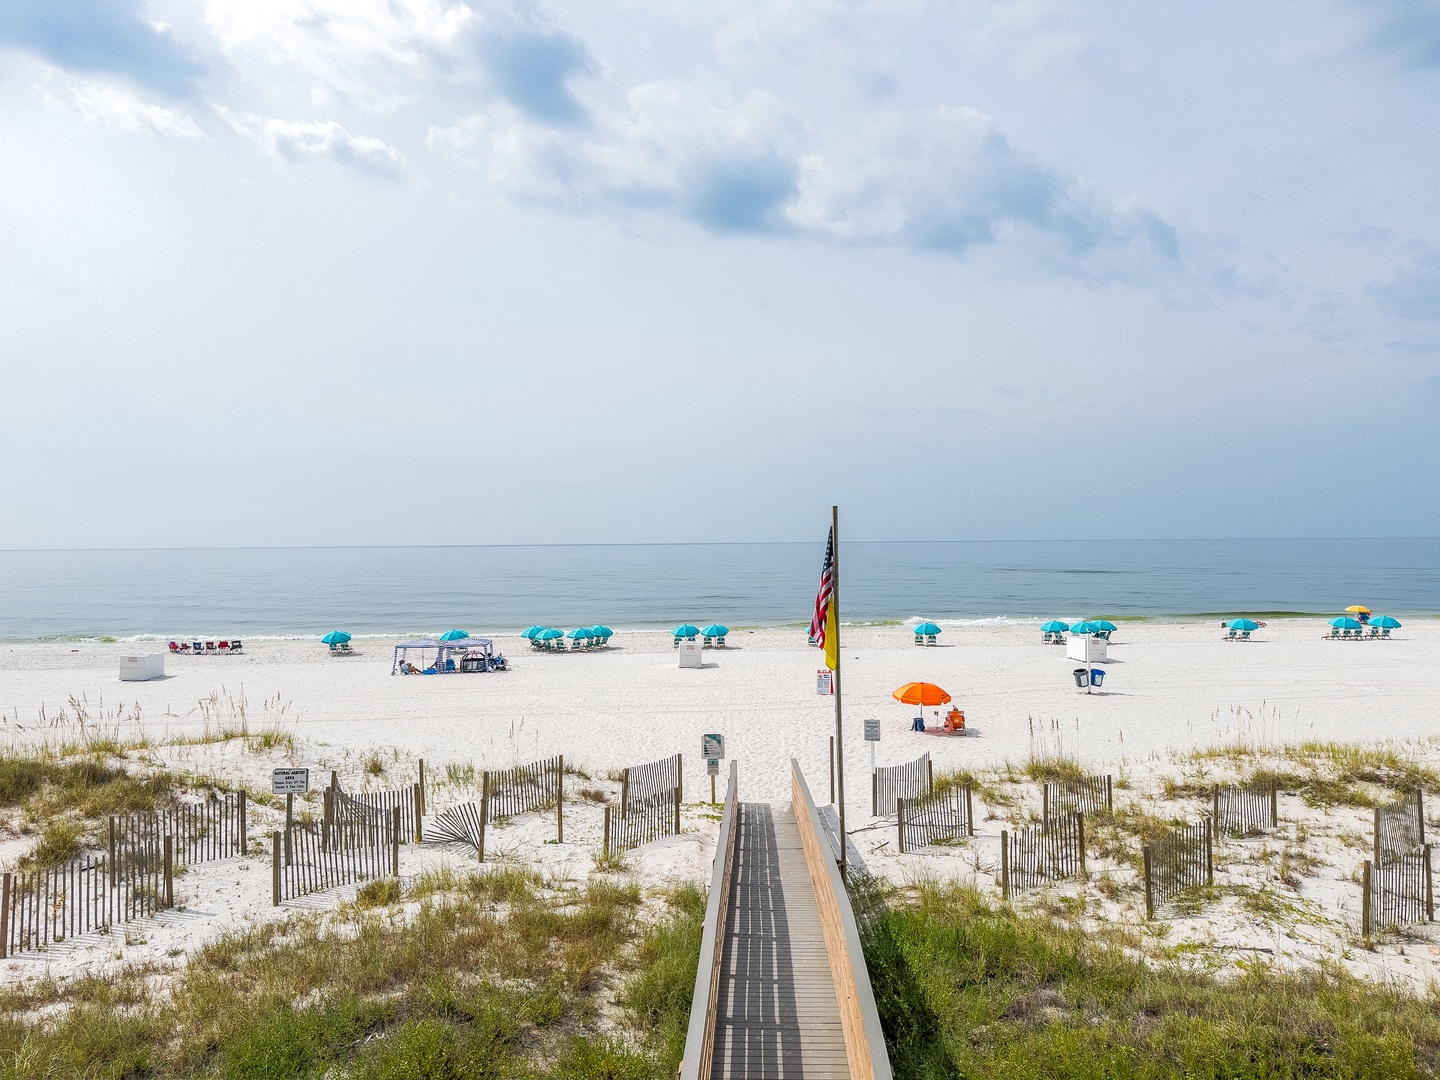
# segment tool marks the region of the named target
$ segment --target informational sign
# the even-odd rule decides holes
[[[833,674],[831,670],[827,668],[817,669],[817,695],[826,696],[833,694]]]
[[[293,794],[303,794],[309,792],[309,768],[275,768],[272,774],[272,793],[288,795]]]
[[[707,760],[717,760],[725,758],[724,736],[720,734],[703,734],[702,738],[701,757]]]
[[[709,758],[707,761],[707,774],[713,777],[719,775],[720,767],[720,762],[718,758]]]
[[[876,742],[880,741],[880,725],[878,719],[864,719],[864,740],[868,742]]]

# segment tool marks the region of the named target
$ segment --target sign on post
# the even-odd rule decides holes
[[[831,670],[827,668],[817,669],[817,695],[824,696],[828,696],[833,694],[833,674]]]
[[[879,719],[864,719],[864,740],[868,742],[877,742],[881,740]]]
[[[701,757],[707,761],[725,758],[724,738],[723,734],[702,734]]]
[[[298,794],[306,794],[309,790],[309,768],[275,768],[272,774],[272,793],[289,795]]]
[[[720,763],[719,759],[715,758],[711,758],[707,760],[707,773],[712,777],[718,776]]]

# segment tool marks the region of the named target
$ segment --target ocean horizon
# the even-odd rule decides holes
[[[533,623],[567,627],[602,622],[618,630],[662,629],[683,621],[746,628],[800,626],[808,622],[823,551],[822,543],[531,545],[398,547],[0,550],[0,640],[11,642],[235,636],[295,638],[342,628],[358,636],[434,633],[457,626],[478,634],[513,632]],[[1334,615],[1353,602],[1401,617],[1440,614],[1440,537],[1387,539],[973,541],[860,541],[844,544],[841,555],[842,618],[849,623],[898,623],[921,617],[949,625],[1095,616],[1181,620],[1245,613],[1270,617]]]

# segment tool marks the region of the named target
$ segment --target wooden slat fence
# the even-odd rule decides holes
[[[915,799],[897,799],[897,818],[898,850],[902,853],[933,844],[953,841],[974,835],[972,800],[970,789],[968,785],[928,794]]]
[[[493,821],[496,817],[508,817],[552,807],[563,797],[563,756],[557,756],[549,759],[500,771],[487,771],[483,777],[483,797],[486,803],[488,819]]]
[[[272,832],[272,903],[277,906],[283,901],[368,879],[399,875],[399,847],[405,835],[400,806],[391,806],[388,817],[365,814],[335,819],[327,828],[323,823],[296,821],[289,828],[288,844],[282,830]],[[292,855],[287,865],[284,853],[287,849]]]
[[[897,799],[912,800],[930,794],[933,790],[933,766],[928,752],[913,761],[901,765],[878,767],[872,775],[872,816],[887,817],[896,813]]]
[[[480,807],[474,801],[449,806],[434,818],[428,839],[441,843],[457,843],[467,845],[475,850],[479,859],[483,862],[484,846],[484,823]]]
[[[605,854],[617,854],[664,837],[680,834],[681,789],[677,787],[668,792],[656,792],[642,801],[636,798],[630,799],[630,813],[624,813],[620,807],[605,806],[602,846]]]
[[[621,784],[620,811],[622,815],[627,815],[638,806],[647,805],[652,802],[669,802],[676,791],[683,791],[683,768],[682,755],[678,754],[639,766],[627,767],[623,770]]]
[[[1410,793],[1402,794],[1389,804],[1374,808],[1375,819],[1373,860],[1377,865],[1412,855],[1425,845],[1423,794],[1419,788]]]
[[[1259,781],[1243,785],[1215,785],[1212,798],[1212,818],[1215,831],[1232,836],[1253,836],[1278,826],[1278,782],[1272,779]]]
[[[122,848],[136,847],[160,852],[166,836],[173,838],[174,861],[181,866],[228,858],[243,853],[247,811],[246,791],[226,793],[201,803],[191,803],[159,811],[109,817],[109,850],[112,860]]]
[[[1363,865],[1362,928],[1366,935],[1384,927],[1401,927],[1416,923],[1433,921],[1434,915],[1431,845],[1426,844],[1419,849],[1377,865],[1368,860]]]
[[[1156,912],[1172,903],[1187,890],[1213,884],[1213,835],[1211,819],[1202,819],[1197,822],[1171,830],[1169,834],[1143,848],[1143,870],[1147,918],[1153,918]]]
[[[1085,776],[1078,779],[1046,782],[1042,787],[1042,822],[1048,822],[1054,818],[1064,819],[1075,813],[1090,815],[1113,812],[1113,785],[1111,776],[1106,774]]]
[[[422,835],[421,802],[418,783],[405,788],[372,792],[348,793],[335,784],[326,790],[324,806],[324,822],[333,829],[334,825],[355,822],[389,822],[395,810],[399,811],[401,826],[400,843],[418,842]]]
[[[1013,831],[1001,830],[1001,876],[1002,894],[1008,898],[1012,890],[1022,890],[1050,882],[1085,875],[1084,816],[1078,812],[1065,817],[1054,817],[1043,826]]]

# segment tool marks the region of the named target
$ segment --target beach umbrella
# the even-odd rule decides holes
[[[1087,620],[1072,625],[1069,629],[1072,634],[1093,634],[1100,628],[1094,623]]]
[[[1109,621],[1102,619],[1096,620],[1086,620],[1087,624],[1098,630],[1113,632],[1117,630],[1116,625]]]
[[[729,628],[719,624],[711,624],[703,629],[702,634],[708,637],[723,637],[729,633]]]
[[[352,640],[352,636],[348,632],[342,631],[334,631],[322,637],[322,643],[329,645],[348,643]]]
[[[1330,626],[1342,629],[1357,629],[1361,628],[1361,624],[1357,620],[1343,616],[1330,620]]]
[[[949,703],[952,699],[948,693],[936,685],[922,682],[911,682],[895,690],[891,696],[896,700],[905,704],[925,706],[937,706]]]
[[[932,622],[923,622],[914,627],[914,633],[920,635],[928,635],[932,636],[941,633],[942,629],[936,624]]]
[[[597,624],[589,628],[594,636],[603,639],[607,639],[613,635],[613,631],[609,628],[601,624]]]
[[[1060,620],[1051,620],[1042,624],[1040,628],[1042,632],[1051,633],[1065,632],[1071,629],[1069,624]]]
[[[1401,626],[1399,621],[1387,615],[1383,615],[1370,620],[1370,625],[1376,627],[1393,629]]]
[[[536,639],[546,641],[555,640],[564,636],[564,632],[555,628],[544,628],[533,637]]]
[[[1371,614],[1371,609],[1362,605],[1351,605],[1345,609],[1347,613],[1358,614]]]
[[[445,642],[451,642],[466,639],[470,636],[467,631],[458,629],[452,629],[441,634],[438,640]]]
[[[673,636],[678,637],[696,637],[700,632],[695,626],[688,624],[681,624],[674,629]]]
[[[1259,624],[1247,618],[1238,618],[1230,621],[1227,625],[1230,629],[1248,631],[1253,631],[1259,628]]]
[[[591,639],[595,636],[592,630],[584,627],[580,627],[571,630],[567,636],[573,640],[586,640]]]

